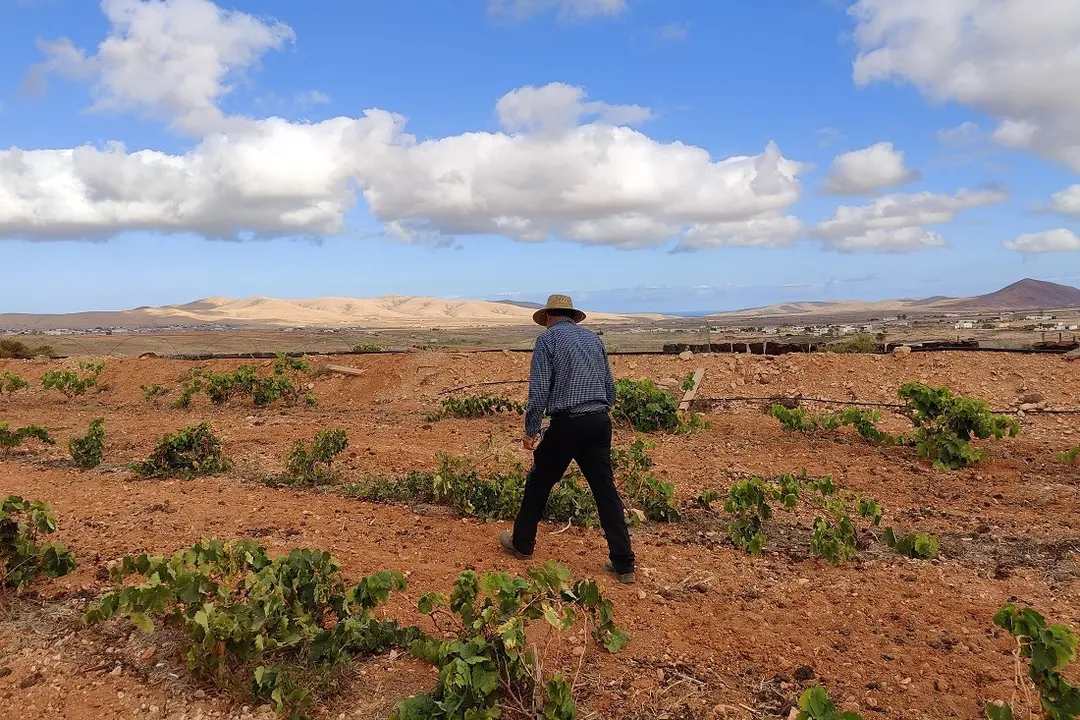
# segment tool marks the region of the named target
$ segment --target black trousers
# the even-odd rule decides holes
[[[605,412],[576,416],[555,416],[534,453],[534,464],[527,477],[522,504],[514,525],[513,538],[515,549],[530,555],[535,545],[538,524],[545,509],[552,489],[562,478],[572,460],[577,462],[589,485],[597,505],[600,522],[608,543],[610,560],[618,573],[633,572],[635,560],[625,519],[623,503],[615,486],[611,457],[612,428],[610,416]]]

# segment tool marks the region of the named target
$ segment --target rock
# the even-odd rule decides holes
[[[1018,410],[1025,413],[1030,412],[1041,409],[1038,404],[1034,403],[1023,403],[1018,406]]]
[[[634,508],[630,511],[632,515],[636,518],[639,523],[646,523],[647,519],[644,512],[639,509]]]
[[[19,689],[27,689],[43,681],[44,677],[42,673],[38,672],[33,672],[33,673],[22,679],[19,684]]]
[[[13,670],[9,667],[0,667],[0,678],[6,677],[12,674]]]
[[[673,378],[665,378],[660,380],[658,384],[662,387],[678,387],[682,385],[677,379]]]
[[[206,692],[201,689],[197,689],[192,695],[197,699],[204,699],[206,696]]]
[[[807,665],[804,665],[799,667],[795,670],[793,675],[795,680],[801,683],[805,683],[814,678],[816,674],[813,668]]]
[[[640,590],[637,592],[637,596],[639,600],[644,600],[647,598],[647,594],[644,590]]]
[[[1037,404],[1045,401],[1045,397],[1041,393],[1035,392],[1024,392],[1018,399],[1018,403],[1022,405],[1025,404]]]
[[[690,350],[686,350],[679,354],[679,358],[683,360],[689,360],[693,358],[693,354]]]
[[[905,346],[899,346],[893,349],[893,356],[906,356],[912,354],[912,348],[908,346],[904,345]]]

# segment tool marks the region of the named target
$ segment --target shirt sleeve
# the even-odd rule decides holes
[[[535,437],[541,428],[543,417],[548,407],[548,402],[551,388],[553,371],[549,348],[542,337],[537,340],[532,357],[529,381],[529,392],[525,415],[525,434],[530,437]]]
[[[604,354],[604,358],[606,373],[605,386],[609,407],[614,408],[616,401],[616,391],[610,359],[607,357],[605,349]]]

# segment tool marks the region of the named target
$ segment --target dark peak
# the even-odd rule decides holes
[[[1032,310],[1080,307],[1080,290],[1074,287],[1046,281],[1025,278],[996,292],[962,301],[955,306],[957,309],[974,310]]]

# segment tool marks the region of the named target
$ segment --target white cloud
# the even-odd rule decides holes
[[[690,29],[690,24],[686,22],[674,22],[660,27],[656,31],[656,35],[660,40],[669,41],[680,41],[684,40],[688,37]]]
[[[30,71],[29,84],[40,85],[47,73],[57,73],[72,80],[94,79],[92,111],[143,111],[155,119],[168,120],[177,129],[197,134],[221,128],[225,119],[217,103],[233,89],[227,81],[253,66],[266,51],[281,48],[295,37],[291,27],[277,22],[269,23],[239,11],[225,11],[208,0],[102,0],[101,7],[111,25],[109,36],[100,43],[95,54],[89,56],[66,38],[39,44],[47,59]]]
[[[723,238],[726,244],[775,244],[789,241],[793,221],[784,214],[800,195],[800,164],[787,159],[771,144],[759,155],[713,160],[706,150],[678,142],[661,142],[625,125],[651,117],[648,108],[588,101],[583,89],[561,84],[516,89],[497,101],[496,112],[511,132],[476,132],[421,141],[406,132],[404,117],[375,108],[358,118],[338,117],[311,124],[276,118],[254,119],[222,114],[217,104],[228,90],[223,80],[229,73],[250,66],[292,32],[241,13],[225,13],[203,0],[144,1],[104,0],[113,28],[92,59],[71,52],[69,77],[84,69],[98,99],[163,116],[174,128],[198,133],[198,142],[184,154],[128,150],[120,144],[62,149],[0,150],[0,236],[39,239],[106,237],[125,231],[193,232],[216,237],[331,235],[342,232],[358,191],[389,237],[410,242],[452,243],[457,235],[500,234],[528,243],[556,238],[587,244],[607,244],[630,248],[662,244],[688,233],[687,246],[707,246],[702,237]],[[144,85],[143,66],[148,62],[160,71],[157,86]],[[126,51],[107,50],[114,37]]]
[[[979,143],[986,137],[981,127],[974,122],[966,121],[958,126],[939,130],[937,134],[938,141],[943,145],[955,148],[965,148]]]
[[[1028,254],[1035,254],[1080,251],[1080,237],[1068,229],[1056,229],[1044,232],[1022,235],[1014,241],[1006,241],[1003,245],[1005,249]]]
[[[517,20],[523,20],[529,17],[554,10],[558,18],[563,21],[582,20],[602,16],[617,16],[627,9],[627,0],[490,0],[487,11],[494,15],[508,16]]]
[[[680,251],[701,250],[722,247],[784,247],[792,244],[803,230],[802,222],[792,216],[777,215],[748,221],[706,223],[693,226],[685,234],[676,249]]]
[[[859,0],[848,10],[857,22],[855,38],[860,50],[853,72],[858,85],[890,80],[910,82],[936,103],[952,101],[973,107],[1000,119],[993,138],[1008,147],[1029,150],[1066,163],[1080,172],[1080,98],[1075,79],[1080,76],[1080,15],[1074,0],[928,0],[901,3],[895,0]]]
[[[881,142],[866,148],[840,155],[834,159],[830,176],[826,180],[825,189],[829,194],[846,195],[865,195],[872,194],[881,189],[918,180],[918,173],[906,167],[904,153],[895,149],[891,142]]]
[[[531,243],[557,237],[584,243],[637,247],[660,244],[680,234],[685,227],[712,222],[749,222],[785,210],[799,197],[798,164],[785,159],[774,145],[756,157],[736,157],[714,163],[703,149],[676,143],[660,143],[630,128],[590,124],[556,135],[475,133],[416,143],[405,138],[361,159],[357,176],[371,211],[382,221],[397,221],[415,230],[436,230],[449,235],[500,234]]]
[[[295,103],[301,107],[323,104],[329,104],[332,98],[327,94],[321,91],[315,90],[310,90],[296,95]]]
[[[943,246],[946,242],[940,234],[926,230],[924,226],[951,223],[960,211],[1000,203],[1009,197],[1004,190],[984,190],[976,191],[960,190],[954,196],[927,192],[891,195],[879,198],[867,206],[839,206],[834,217],[812,228],[810,234],[824,243],[826,247],[844,252],[871,250],[882,252],[905,252]]]
[[[1047,209],[1053,212],[1080,217],[1080,183],[1052,195],[1050,205]]]
[[[526,86],[510,91],[496,102],[496,112],[501,125],[508,131],[533,131],[545,133],[558,133],[579,126],[584,117],[597,117],[604,123],[615,125],[637,125],[652,118],[653,114],[649,108],[636,105],[611,105],[598,101],[586,101],[587,95],[583,88],[561,83],[551,83],[542,87]]]
[[[209,136],[187,154],[173,155],[151,150],[128,152],[120,143],[55,150],[21,150],[16,148],[0,151],[0,236],[46,239],[98,237],[134,230],[198,233],[213,237],[236,237],[248,232],[263,237],[294,235],[329,235],[344,230],[344,213],[354,205],[351,168],[345,158],[382,146],[396,131],[395,120],[386,113],[360,119],[339,118],[314,125],[293,124],[277,118],[250,123],[242,133]]]

